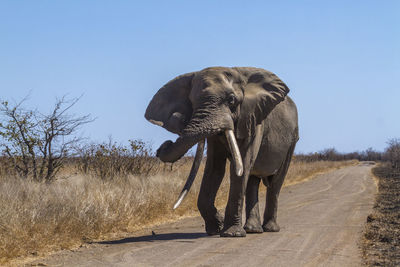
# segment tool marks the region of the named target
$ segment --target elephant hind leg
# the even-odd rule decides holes
[[[248,182],[246,192],[246,223],[244,228],[247,233],[262,233],[263,229],[261,223],[259,210],[259,206],[258,191],[261,178],[254,176],[250,176]]]
[[[289,149],[285,160],[280,168],[276,174],[263,179],[264,185],[265,183],[267,187],[266,204],[264,215],[264,221],[262,227],[265,232],[279,232],[280,228],[277,222],[277,217],[278,199],[281,188],[289,167],[294,150],[296,144],[293,144]]]

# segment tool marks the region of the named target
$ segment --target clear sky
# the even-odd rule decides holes
[[[27,106],[37,107],[44,112],[50,110],[56,97],[68,94],[72,97],[84,95],[74,109],[75,114],[90,113],[98,119],[84,128],[84,134],[97,141],[104,141],[110,135],[119,142],[137,138],[152,142],[156,148],[166,139],[175,140],[175,136],[144,120],[144,111],[153,94],[164,84],[177,75],[211,66],[254,66],[267,69],[277,74],[291,89],[290,94],[297,104],[299,112],[300,139],[296,152],[313,152],[329,147],[345,152],[370,148],[381,150],[385,147],[387,139],[400,136],[400,0],[322,1],[172,1],[11,1],[1,0],[0,7],[0,98],[18,100],[31,92]]]

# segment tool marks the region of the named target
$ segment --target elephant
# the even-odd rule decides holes
[[[208,235],[219,235],[223,237],[245,237],[247,233],[279,232],[280,228],[277,222],[278,197],[298,139],[298,117],[296,105],[288,95],[289,89],[286,84],[273,73],[264,69],[251,67],[210,67],[202,70],[181,75],[168,82],[154,95],[145,112],[145,118],[152,123],[162,127],[171,132],[179,135],[175,142],[167,140],[158,148],[156,156],[164,162],[174,162],[181,158],[190,148],[197,144],[197,149],[190,174],[174,209],[178,206],[187,193],[197,173],[204,151],[205,139],[207,143],[206,164],[197,203],[199,211],[205,222],[205,229]],[[215,207],[215,198],[225,173],[227,158],[230,162],[230,182],[229,195],[224,217]],[[267,187],[266,205],[262,224],[260,217],[258,199],[258,192],[260,181]],[[246,221],[244,227],[241,219],[245,200]]]

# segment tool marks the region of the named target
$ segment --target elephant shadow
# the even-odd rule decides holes
[[[166,241],[170,241],[175,240],[181,242],[191,242],[191,240],[208,237],[209,236],[205,233],[167,233],[163,234],[157,234],[147,235],[135,237],[129,237],[121,239],[116,240],[106,241],[97,242],[98,244],[109,245],[123,244],[130,243],[145,242]]]

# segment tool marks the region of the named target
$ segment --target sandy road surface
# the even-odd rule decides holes
[[[307,182],[284,188],[281,193],[278,214],[278,221],[282,230],[278,233],[248,234],[246,238],[230,238],[208,237],[203,230],[203,222],[201,218],[188,218],[172,224],[163,225],[153,229],[156,234],[147,233],[124,239],[96,244],[74,251],[61,252],[35,263],[43,263],[49,266],[356,266],[361,264],[360,254],[358,244],[366,217],[372,209],[376,187],[370,173],[371,166],[366,164],[345,168],[321,175]]]

